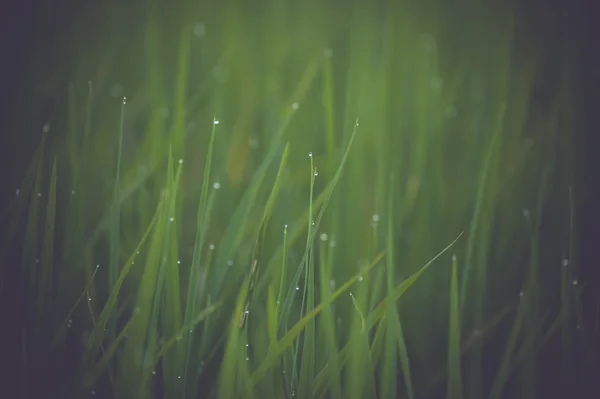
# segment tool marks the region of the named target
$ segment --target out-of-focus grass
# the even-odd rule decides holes
[[[55,369],[39,390],[63,397],[99,396],[125,398],[168,397],[440,397],[534,397],[542,395],[539,360],[546,343],[561,337],[563,386],[572,389],[578,370],[598,362],[581,354],[598,344],[592,339],[599,326],[586,326],[578,302],[585,284],[577,280],[577,260],[569,200],[571,95],[568,63],[554,62],[563,51],[542,46],[543,31],[526,31],[526,21],[513,6],[406,2],[376,5],[360,1],[348,6],[310,2],[269,1],[260,4],[234,1],[170,6],[150,2],[126,24],[124,7],[108,8],[101,19],[72,33],[108,34],[100,43],[81,43],[81,56],[69,61],[73,72],[64,113],[53,116],[66,134],[51,128],[42,139],[16,195],[1,216],[7,233],[0,253],[4,277],[10,253],[18,253],[29,300],[22,329],[22,397],[35,397],[40,370]]]

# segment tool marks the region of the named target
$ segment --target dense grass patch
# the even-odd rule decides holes
[[[119,7],[81,18],[71,36],[78,55],[67,63],[71,78],[64,100],[49,123],[14,196],[3,212],[2,285],[11,266],[17,265],[27,300],[20,301],[22,396],[149,398],[235,397],[412,398],[546,397],[543,375],[548,344],[559,350],[560,378],[553,386],[575,395],[584,370],[595,369],[598,326],[585,324],[579,301],[586,283],[578,280],[576,239],[574,235],[571,153],[573,106],[569,47],[563,42],[545,45],[546,27],[564,26],[551,12],[538,17],[548,22],[535,31],[520,11],[509,5],[451,5],[446,2],[353,3],[345,4],[273,1],[258,4],[236,1],[167,6],[151,0],[133,11]]]

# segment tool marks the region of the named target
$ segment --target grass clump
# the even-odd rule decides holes
[[[7,237],[0,251],[3,283],[16,256],[28,300],[20,305],[22,397],[47,397],[184,398],[207,397],[424,398],[545,397],[541,363],[549,342],[562,349],[560,389],[573,386],[581,369],[598,363],[580,354],[593,347],[598,326],[586,326],[578,301],[586,285],[578,281],[569,174],[572,95],[568,63],[548,71],[548,57],[558,57],[563,49],[544,48],[513,6],[461,6],[477,16],[464,21],[442,1],[434,6],[411,2],[380,6],[358,2],[347,8],[279,1],[253,6],[235,1],[227,5],[207,4],[165,8],[152,1],[131,25],[141,28],[132,33],[116,22],[114,34],[123,40],[100,46],[89,56],[74,60],[64,133],[46,131],[23,178],[23,184],[2,215]],[[104,33],[109,19],[91,20],[88,32]],[[87,79],[102,64],[105,78]],[[552,86],[551,95],[540,98],[541,85]]]

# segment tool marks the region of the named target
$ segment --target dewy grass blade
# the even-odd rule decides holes
[[[123,133],[126,99],[124,96],[121,106],[120,126],[118,140],[117,161],[113,194],[113,201],[111,206],[112,214],[110,225],[110,258],[108,272],[108,288],[110,292],[114,289],[118,275],[119,259],[121,240],[121,217],[120,213],[121,199],[120,187],[121,161],[123,141]],[[114,342],[116,331],[116,319],[113,315],[109,320],[107,327],[107,335],[109,342]]]
[[[206,163],[205,165],[200,198],[198,206],[196,228],[196,234],[187,290],[187,296],[185,306],[184,323],[188,324],[195,313],[196,305],[203,297],[199,298],[199,295],[205,295],[205,282],[208,277],[207,271],[200,289],[197,283],[200,270],[200,264],[202,260],[202,253],[206,238],[206,232],[210,218],[212,205],[213,201],[208,200],[208,192],[210,184],[210,180],[216,128],[217,124],[215,119],[213,119],[213,124],[207,152]],[[186,334],[186,341],[184,365],[183,371],[184,377],[184,386],[187,386],[188,371],[190,360],[191,345],[193,337]],[[214,198],[215,192],[210,198]]]
[[[337,171],[333,179],[330,187],[324,199],[323,204],[315,221],[313,233],[308,237],[309,247],[312,247],[315,237],[328,204],[335,188],[341,177],[341,175],[356,136],[358,125],[358,121],[356,119],[350,139]],[[295,292],[294,291],[297,284],[303,271],[303,265],[305,265],[307,261],[308,253],[305,251],[294,276],[286,297],[284,301],[280,324],[280,330],[287,322]]]

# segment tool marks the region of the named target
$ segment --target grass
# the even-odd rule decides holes
[[[544,358],[559,348],[557,388],[577,397],[582,370],[595,370],[598,324],[588,325],[580,303],[586,282],[578,280],[576,237],[574,232],[571,151],[573,93],[569,62],[562,49],[545,47],[542,39],[554,22],[552,13],[541,17],[547,24],[532,32],[514,6],[425,5],[411,1],[380,6],[358,1],[343,9],[325,4],[272,1],[252,7],[233,0],[229,6],[205,3],[168,8],[152,0],[125,24],[129,11],[116,7],[70,32],[103,35],[111,25],[112,36],[74,60],[64,114],[56,113],[23,175],[23,183],[2,213],[1,286],[6,286],[16,258],[27,299],[21,303],[20,397],[112,397],[119,398],[342,397],[457,398],[546,397]],[[474,17],[462,19],[467,6]]]

